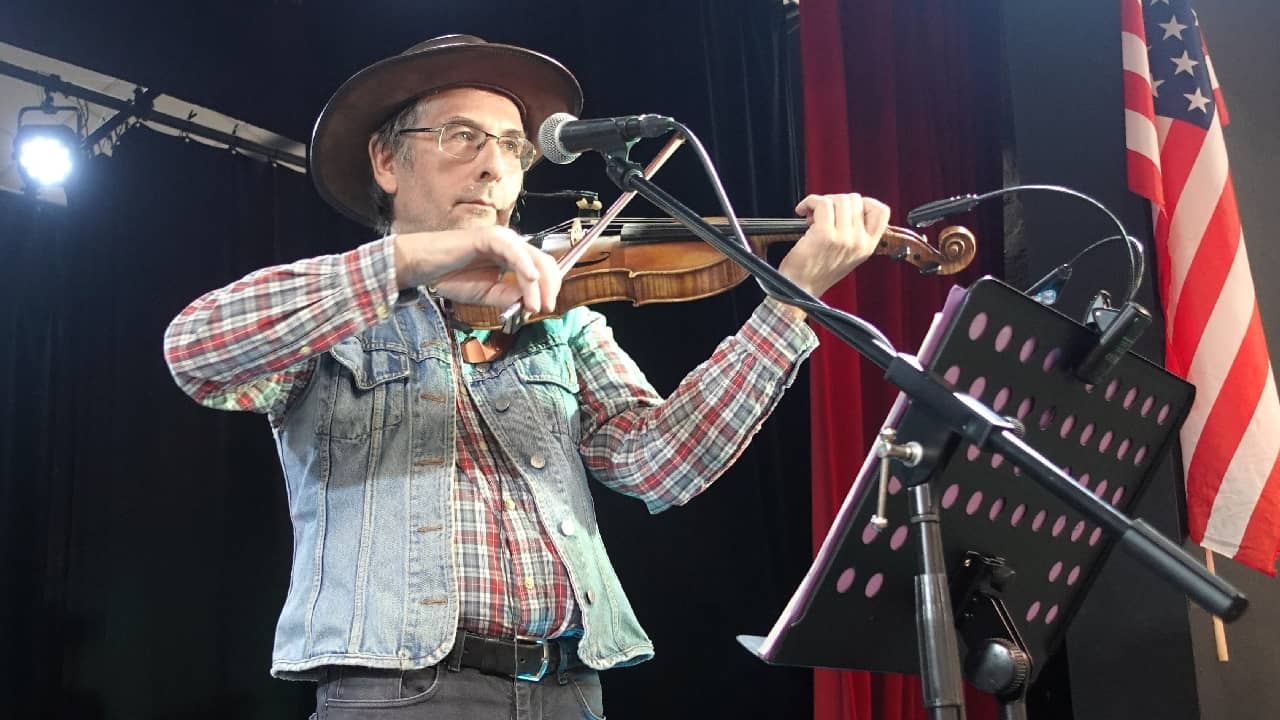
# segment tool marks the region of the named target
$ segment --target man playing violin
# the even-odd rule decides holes
[[[574,76],[549,56],[468,36],[444,36],[357,72],[333,95],[317,122],[310,153],[311,174],[323,199],[384,236],[346,253],[266,268],[196,300],[179,314],[165,334],[166,359],[179,386],[204,406],[266,413],[278,444],[295,532],[291,582],[277,628],[271,671],[276,677],[317,680],[317,718],[603,717],[598,671],[647,661],[654,652],[618,581],[600,539],[587,478],[643,501],[652,513],[683,504],[708,487],[740,453],[817,343],[799,310],[768,300],[664,401],[615,342],[603,317],[585,306],[523,328],[503,354],[478,361],[460,349],[471,337],[448,323],[449,301],[504,307],[519,299],[532,312],[554,309],[561,280],[554,260],[507,227],[526,172],[538,157],[530,137],[550,113],[581,111],[581,90]],[[859,195],[807,196],[795,209],[811,226],[781,263],[783,275],[818,296],[868,257],[888,224],[888,207]]]

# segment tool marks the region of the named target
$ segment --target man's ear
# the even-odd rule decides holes
[[[391,144],[387,143],[379,144],[377,136],[373,134],[368,141],[368,151],[374,179],[384,192],[394,196],[398,186],[395,163],[395,151]]]

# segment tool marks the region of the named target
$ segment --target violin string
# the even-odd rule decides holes
[[[625,228],[630,228],[636,235],[636,239],[643,239],[648,232],[665,230],[680,231],[684,228],[677,221],[667,218],[648,218],[620,217],[615,219],[606,226],[606,231],[621,231]],[[802,227],[803,220],[799,218],[749,218],[740,221],[744,227],[757,232],[793,232]],[[571,219],[554,224],[530,236],[531,241],[541,244],[551,240],[564,240],[575,221]],[[588,229],[593,228],[598,223],[598,219],[590,219],[585,225]],[[716,226],[726,230],[729,226],[728,222],[719,222]]]
[[[756,276],[756,282],[766,294],[802,308],[815,317],[821,317],[829,321],[837,317],[858,326],[887,352],[897,354],[894,346],[878,327],[856,316],[833,308],[810,296],[802,297],[796,294],[798,288],[792,289],[785,288],[767,276]],[[713,161],[696,135],[683,124],[676,123],[678,129],[686,138],[698,159],[722,209],[732,227],[732,233],[736,241],[748,246],[746,234],[736,217],[727,194],[715,169]]]

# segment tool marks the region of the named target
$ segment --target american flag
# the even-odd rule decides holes
[[[1254,290],[1222,132],[1228,118],[1191,0],[1121,0],[1128,171],[1130,189],[1152,201],[1158,262],[1157,271],[1166,324],[1167,366],[1197,387],[1197,398],[1181,432],[1190,535],[1203,546],[1274,576],[1280,540],[1280,407]]]

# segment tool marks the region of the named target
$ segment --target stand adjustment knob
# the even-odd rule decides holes
[[[908,467],[915,467],[923,459],[923,448],[918,442],[912,441],[901,445],[893,444],[896,437],[896,429],[886,427],[881,430],[874,448],[875,455],[880,458],[879,469],[879,482],[877,504],[877,510],[871,519],[871,523],[878,531],[887,528],[888,522],[886,512],[889,477],[889,459],[897,459]]]
[[[1031,661],[1027,654],[1011,641],[1003,638],[991,638],[977,648],[971,649],[965,659],[965,675],[977,689],[1003,699],[1020,697],[1025,691],[1031,667]]]

